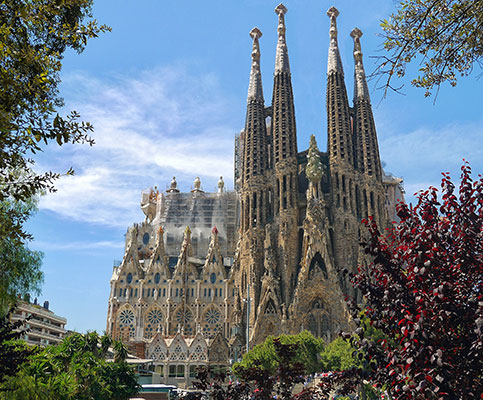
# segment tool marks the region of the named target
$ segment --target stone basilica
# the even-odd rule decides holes
[[[268,335],[299,332],[306,329],[329,341],[342,329],[350,329],[350,322],[344,301],[344,294],[357,297],[340,273],[342,268],[353,269],[365,261],[359,249],[360,219],[372,216],[382,228],[395,218],[394,206],[398,199],[403,199],[401,180],[385,174],[381,166],[376,132],[362,59],[360,39],[363,33],[356,27],[350,34],[354,42],[354,105],[349,105],[342,64],[338,48],[336,19],[339,13],[334,6],[327,11],[330,21],[327,78],[327,152],[319,152],[314,135],[307,150],[298,152],[291,76],[285,34],[285,7],[281,4],[274,10],[278,16],[278,36],[271,106],[266,106],[262,89],[259,40],[262,34],[256,27],[250,32],[253,42],[245,128],[235,138],[235,191],[226,191],[221,177],[216,193],[203,192],[200,179],[196,178],[190,193],[180,193],[175,177],[164,194],[154,188],[142,192],[141,207],[146,216],[145,221],[128,229],[123,260],[113,271],[108,308],[107,330],[110,335],[127,343],[139,357],[152,359],[164,382],[189,378],[199,364],[226,365],[229,359],[239,358],[248,337],[250,346],[260,342]]]

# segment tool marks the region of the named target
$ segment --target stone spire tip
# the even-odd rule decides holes
[[[329,32],[330,40],[329,52],[328,65],[328,74],[335,72],[339,72],[343,74],[342,64],[338,48],[337,37],[337,28],[336,19],[340,13],[336,7],[332,6],[327,12],[327,14],[330,18],[330,28]]]
[[[361,48],[361,44],[360,39],[363,35],[362,31],[358,28],[354,28],[350,34],[354,41],[354,47],[353,54],[355,63],[354,100],[363,99],[370,101],[369,91],[368,88],[362,60],[363,56]]]
[[[256,27],[254,27],[249,33],[253,40],[254,40],[258,39],[262,37],[262,32]]]
[[[333,6],[329,8],[327,12],[327,14],[331,19],[335,18],[334,19],[338,17],[340,13],[339,13],[338,9],[334,6]]]
[[[278,15],[283,15],[287,13],[288,9],[281,3],[275,8],[275,13]]]
[[[363,34],[361,30],[358,28],[356,27],[351,31],[350,36],[354,39],[358,39],[363,36]]]

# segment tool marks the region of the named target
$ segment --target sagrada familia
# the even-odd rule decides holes
[[[189,379],[197,365],[204,364],[223,366],[240,355],[245,348],[261,342],[268,336],[307,330],[329,342],[340,331],[351,327],[344,299],[346,295],[358,297],[341,273],[342,269],[353,270],[366,260],[360,250],[361,220],[370,216],[383,228],[395,219],[395,202],[404,197],[400,179],[385,174],[381,166],[377,136],[363,63],[360,39],[363,33],[356,27],[350,34],[354,42],[354,94],[352,107],[349,103],[338,45],[336,18],[340,12],[333,6],[327,12],[330,19],[326,98],[327,104],[327,152],[319,151],[314,135],[307,150],[298,152],[292,83],[286,39],[285,8],[281,3],[275,10],[278,17],[278,36],[271,106],[265,105],[260,67],[260,30],[255,28],[250,32],[253,42],[245,127],[235,138],[235,191],[226,191],[222,177],[216,193],[203,192],[200,179],[196,178],[190,193],[180,193],[175,177],[164,194],[152,188],[142,193],[141,207],[146,216],[145,221],[128,229],[124,259],[113,271],[106,329],[110,335],[127,343],[139,356],[152,359],[162,380]]]

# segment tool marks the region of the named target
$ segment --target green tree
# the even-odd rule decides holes
[[[349,342],[340,337],[338,337],[325,347],[324,351],[320,354],[320,362],[324,371],[341,371],[350,369],[354,367],[358,367],[360,364],[354,356],[354,349]]]
[[[96,21],[91,19],[92,0],[1,0],[0,5],[0,201],[11,200],[25,201],[42,191],[54,191],[53,181],[59,177],[58,173],[50,172],[36,174],[30,169],[34,162],[31,157],[53,141],[59,145],[70,143],[94,142],[88,135],[93,129],[89,123],[80,121],[78,112],[73,111],[65,117],[61,116],[58,111],[65,103],[59,93],[60,74],[64,52],[70,48],[79,53],[83,51],[88,40],[109,29],[105,26],[99,26]],[[21,242],[29,235],[22,228],[22,219],[11,218],[1,210],[0,220],[2,228],[11,238]]]
[[[16,374],[18,370],[29,358],[33,354],[38,350],[36,348],[29,346],[23,341],[18,340],[22,335],[25,329],[24,324],[25,321],[10,322],[10,315],[13,311],[13,307],[8,312],[3,315],[0,315],[0,390],[4,380]]]
[[[307,330],[296,335],[282,335],[278,337],[281,344],[286,345],[291,344],[296,345],[297,351],[293,361],[296,363],[301,363],[309,374],[319,371],[321,366],[318,356],[324,347],[324,339],[316,338]],[[257,345],[249,352],[244,355],[242,361],[235,364],[234,369],[235,374],[239,367],[246,368],[259,367],[273,375],[279,367],[281,360],[276,350],[273,336],[269,336],[263,343]]]
[[[107,335],[101,336],[94,332],[86,334],[74,334],[66,338],[59,345],[47,347],[29,357],[28,361],[23,364],[16,375],[8,377],[0,387],[0,399],[21,400],[47,399],[52,400],[76,400],[105,399],[124,400],[136,394],[139,388],[133,367],[127,364],[125,360],[126,352],[124,347],[117,342],[113,343]]]
[[[10,236],[4,229],[3,224],[0,228],[0,315],[4,315],[9,308],[15,301],[16,297],[20,295],[24,296],[29,293],[39,293],[41,284],[43,280],[43,275],[40,269],[42,263],[43,253],[39,251],[34,251],[29,249],[26,243],[19,243]],[[10,219],[20,224],[34,214],[37,210],[35,197],[25,201],[6,200],[0,201],[0,215],[8,215]]]
[[[412,79],[412,85],[426,89],[425,95],[429,96],[435,87],[438,91],[442,82],[449,82],[452,86],[456,85],[458,76],[467,76],[473,69],[475,64],[481,66],[483,54],[483,0],[401,0],[397,11],[381,24],[384,31],[384,47],[389,52],[389,56],[384,56],[375,73],[385,75],[385,94],[389,88],[396,89],[392,85],[393,76],[402,77],[406,75],[407,65],[412,62],[418,62],[420,74]]]

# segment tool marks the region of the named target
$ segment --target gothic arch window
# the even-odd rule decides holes
[[[202,331],[204,335],[208,337],[212,337],[220,330],[222,326],[222,314],[217,306],[212,306],[207,309],[203,315],[202,322]]]
[[[321,310],[313,309],[308,318],[308,328],[311,333],[317,337],[321,337],[328,341],[330,340],[330,328],[329,317],[325,312]]]
[[[128,273],[126,279],[126,280],[129,285],[132,281],[132,277],[133,279],[132,273]]]
[[[328,275],[325,263],[319,252],[318,251],[312,259],[309,268],[309,278],[310,280],[324,277],[322,278],[328,279]]]
[[[156,273],[154,279],[154,281],[157,285],[160,281],[160,274],[158,273]]]
[[[149,339],[154,336],[155,333],[159,326],[162,326],[164,318],[162,311],[157,307],[152,307],[146,314],[145,320],[144,337],[145,339]]]
[[[129,341],[130,338],[134,338],[135,334],[135,315],[133,310],[129,307],[125,307],[118,312],[119,330],[119,336],[122,341]]]
[[[184,309],[180,307],[175,314],[177,326],[183,327],[185,335],[186,334],[192,334],[193,330],[192,324],[193,320],[193,314],[190,309],[189,309],[185,307]]]

